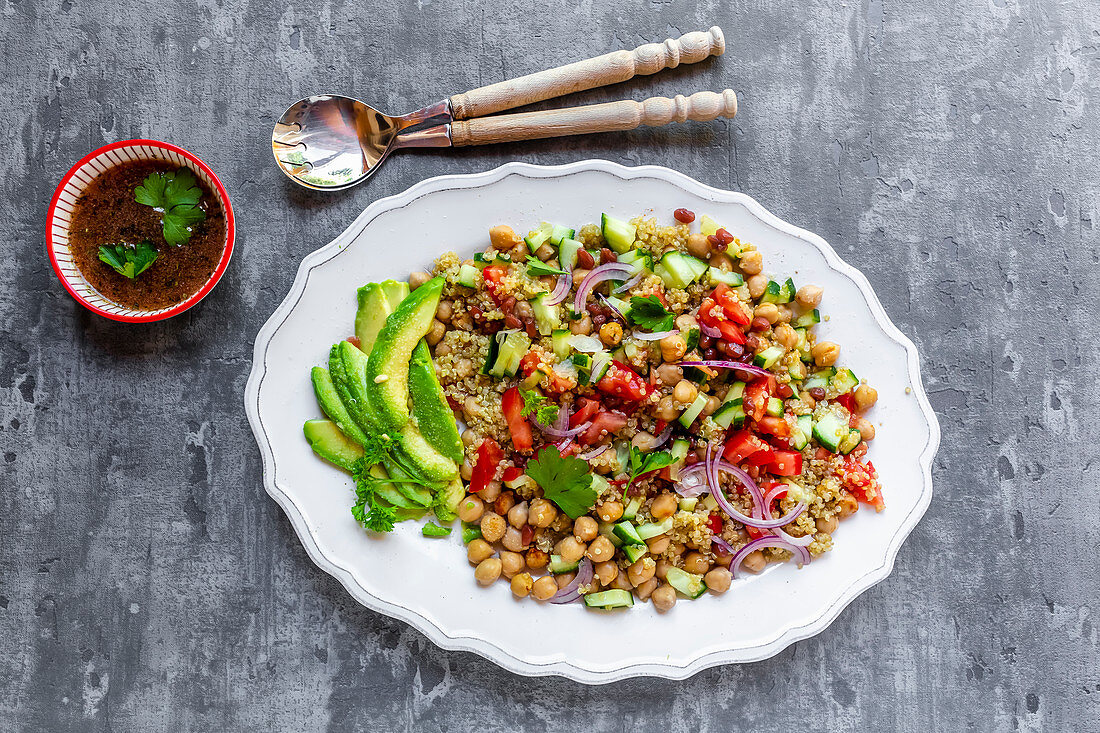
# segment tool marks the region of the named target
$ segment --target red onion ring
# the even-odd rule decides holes
[[[709,486],[705,479],[702,483],[689,486],[682,482],[682,479],[700,472],[706,470],[706,463],[700,462],[679,470],[679,480],[674,484],[674,488],[677,493],[685,498],[695,498],[709,491]]]
[[[613,313],[614,316],[625,324],[627,323],[626,318],[620,310],[610,303],[609,299],[601,294],[597,293],[595,295],[598,300]]]
[[[563,454],[573,442],[573,438],[568,438],[561,441],[556,444],[559,453]]]
[[[807,547],[814,541],[814,537],[812,533],[800,537],[796,537],[779,528],[771,530],[780,538],[794,545],[803,547]],[[764,518],[769,520],[773,519],[773,514],[771,510],[772,503],[778,494],[786,491],[785,486],[776,486],[766,494],[764,498],[763,511]]]
[[[664,443],[668,441],[672,433],[672,426],[668,425],[656,438],[656,442],[653,444],[652,449],[660,448]]]
[[[556,594],[549,599],[549,602],[555,604],[562,604],[576,601],[580,596],[580,587],[588,585],[591,581],[594,573],[592,561],[587,557],[582,557],[576,576],[570,583],[558,590]]]
[[[606,451],[609,446],[605,444],[597,448],[586,453],[580,454],[577,456],[582,460],[587,461],[600,455]]]
[[[711,461],[712,443],[708,443],[706,461],[708,480],[710,484],[711,494],[725,513],[745,525],[761,529],[771,529],[784,526],[795,520],[806,508],[805,502],[801,501],[787,514],[777,519],[765,519],[747,516],[738,511],[730,502],[717,479],[717,472],[719,468],[732,474],[748,489],[758,507],[765,507],[759,488],[746,472],[729,462],[719,459]]]
[[[719,329],[709,326],[702,321],[698,321],[699,327],[701,332],[709,337],[720,339],[724,336]]]
[[[633,268],[629,265],[617,263],[602,264],[591,270],[580,283],[574,301],[574,309],[576,313],[584,313],[588,295],[595,286],[607,280],[623,279],[633,273]]]
[[[659,340],[665,337],[679,333],[679,330],[671,330],[667,331],[663,331],[650,333],[643,333],[635,330],[632,335],[636,339],[642,341],[654,341]],[[682,362],[682,364],[687,364],[687,362]]]
[[[565,300],[569,292],[572,280],[570,275],[559,275],[555,288],[548,298],[544,301],[546,305],[557,305]]]
[[[736,579],[738,575],[738,569],[747,555],[759,549],[773,547],[789,551],[798,558],[801,565],[809,564],[811,558],[808,551],[803,547],[791,544],[777,537],[767,536],[756,539],[742,547],[734,556],[730,564],[730,569]]]
[[[727,541],[716,535],[712,535],[711,540],[712,543],[718,545],[727,554],[732,555],[736,554],[734,549]]]
[[[559,407],[558,414],[553,426],[555,429],[564,431],[568,429],[571,415],[571,410],[564,404]]]
[[[581,424],[572,429],[564,430],[560,430],[554,427],[547,426],[539,422],[535,416],[531,416],[531,420],[544,434],[557,438],[571,438],[581,433],[591,425],[590,421]]]
[[[640,282],[644,274],[643,272],[639,272],[621,285],[613,290],[613,294],[619,294],[627,291]]]
[[[774,376],[770,371],[744,362],[728,361],[719,360],[715,361],[685,361],[679,362],[678,366],[688,366],[718,368],[734,369],[767,377]]]

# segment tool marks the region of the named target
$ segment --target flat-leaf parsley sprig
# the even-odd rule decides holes
[[[151,174],[134,190],[134,197],[138,203],[152,207],[161,214],[163,233],[166,243],[177,246],[186,243],[192,235],[191,226],[205,220],[206,214],[199,205],[202,197],[202,192],[193,173],[186,167],[171,173],[163,173],[159,172]]]
[[[110,266],[118,273],[130,279],[134,279],[151,266],[158,256],[158,252],[151,242],[143,241],[134,245],[126,244],[113,244],[100,246],[98,252],[98,258]]]
[[[586,462],[571,456],[563,457],[557,447],[551,445],[542,449],[536,458],[527,463],[526,472],[542,489],[546,499],[553,502],[573,520],[585,515],[594,506],[598,496],[593,486],[593,477]]]

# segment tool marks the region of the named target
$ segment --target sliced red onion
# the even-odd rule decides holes
[[[592,289],[604,281],[624,279],[633,273],[633,267],[627,264],[615,263],[605,263],[591,270],[579,285],[574,301],[574,310],[578,313],[584,313],[588,296]]]
[[[586,422],[574,428],[565,430],[560,430],[555,427],[550,427],[539,422],[536,417],[532,416],[531,420],[544,434],[557,438],[570,438],[574,437],[582,432],[590,426],[591,422]]]
[[[797,557],[802,565],[809,564],[811,558],[807,549],[773,536],[767,536],[756,539],[742,547],[734,556],[730,565],[730,569],[734,576],[737,577],[739,567],[747,555],[757,550],[769,547],[774,547],[788,551]]]
[[[609,299],[601,294],[596,293],[596,298],[604,305],[620,320],[625,324],[627,322],[624,314],[609,301]]]
[[[796,537],[779,528],[771,530],[780,538],[792,544],[803,547],[808,547],[814,540],[813,534],[804,535],[800,537]],[[779,494],[787,490],[785,485],[775,487],[765,495],[763,509],[764,518],[769,520],[773,519],[773,514],[771,510],[772,503]]]
[[[613,294],[619,294],[627,291],[640,282],[645,272],[639,272],[614,290],[613,289]]]
[[[661,447],[671,437],[672,431],[672,426],[668,425],[656,438],[655,442],[652,446],[652,450]]]
[[[726,541],[722,538],[716,535],[712,535],[711,540],[712,543],[717,545],[727,554],[733,555],[735,552],[734,548]]]
[[[764,507],[764,501],[759,488],[747,473],[733,464],[723,460],[711,460],[712,443],[708,443],[706,463],[708,479],[712,495],[725,513],[745,525],[761,529],[769,529],[784,526],[798,517],[806,507],[805,502],[800,501],[789,513],[777,519],[766,519],[744,515],[735,508],[726,496],[717,478],[717,472],[719,468],[732,474],[748,489],[758,507]]]
[[[547,305],[557,305],[565,300],[569,292],[572,280],[570,275],[559,275],[556,286],[550,296],[543,302]]]
[[[606,444],[588,452],[578,455],[579,459],[587,461],[600,455],[606,451],[610,447]]]
[[[563,454],[568,448],[574,442],[572,438],[567,438],[555,444],[559,452],[559,453]]]
[[[558,604],[569,603],[577,600],[581,595],[580,588],[589,584],[593,577],[594,571],[592,561],[587,557],[582,557],[576,576],[570,583],[558,590],[556,594],[548,600],[551,603]]]
[[[718,368],[734,369],[763,376],[773,376],[773,374],[767,370],[747,363],[734,361],[714,360],[716,361],[685,361],[679,362],[678,366],[688,366]]]
[[[700,331],[705,335],[712,338],[722,338],[722,332],[718,329],[710,326],[701,321],[698,320]]]
[[[678,494],[686,498],[692,498],[700,496],[709,491],[709,485],[705,478],[699,483],[694,482],[688,483],[683,480],[686,478],[691,477],[700,472],[706,470],[706,463],[699,462],[679,470],[679,480],[674,484],[674,488]]]
[[[559,407],[557,416],[553,426],[557,430],[563,431],[568,429],[571,412],[565,404]]]
[[[674,330],[646,333],[635,331],[632,334],[635,339],[642,341],[654,341],[659,340],[671,335],[677,334],[679,331],[674,329]],[[687,362],[682,362],[682,364],[687,364]]]

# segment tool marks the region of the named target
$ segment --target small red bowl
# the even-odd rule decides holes
[[[74,165],[62,179],[51,201],[47,215],[46,242],[51,263],[63,286],[77,301],[90,310],[109,319],[137,323],[163,320],[184,312],[202,300],[213,288],[226,270],[232,254],[235,236],[234,216],[229,196],[219,179],[201,159],[189,152],[171,144],[148,139],[135,139],[111,144],[91,152]],[[189,169],[216,193],[225,217],[226,233],[222,255],[214,272],[199,290],[182,302],[157,310],[137,310],[120,305],[106,298],[90,285],[75,264],[69,248],[69,227],[76,201],[97,175],[118,164],[139,160],[163,160]]]

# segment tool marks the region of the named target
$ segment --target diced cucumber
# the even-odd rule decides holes
[[[681,497],[678,501],[678,507],[680,511],[693,512],[698,502],[698,497]]]
[[[635,274],[645,271],[651,271],[653,267],[653,261],[650,255],[640,250],[632,249],[618,257],[617,263],[631,265]]]
[[[614,533],[626,544],[643,544],[643,540],[638,535],[635,526],[629,521],[622,521],[614,525]]]
[[[608,609],[633,607],[633,597],[630,591],[619,589],[613,589],[589,594],[583,595],[585,607]]]
[[[601,521],[598,526],[598,531],[600,535],[605,537],[616,547],[621,547],[623,544],[622,540],[614,533],[614,523],[609,522],[605,523]]]
[[[747,383],[739,381],[735,381],[731,386],[726,395],[725,400],[726,402],[730,402],[736,400],[737,404],[740,404],[745,390],[747,386]]]
[[[499,333],[489,339],[489,346],[486,361],[481,370],[482,374],[489,375],[496,362],[499,351],[500,341],[502,340],[500,331]]]
[[[855,374],[849,369],[843,369],[838,371],[831,381],[831,386],[835,389],[838,394],[844,394],[852,391],[860,383]]]
[[[793,432],[790,440],[793,448],[800,451],[805,448],[808,443],[813,430],[813,421],[811,416],[807,414],[797,416],[797,428]]]
[[[550,293],[538,293],[530,302],[539,333],[543,336],[550,336],[561,324],[561,308],[559,304],[549,305]]]
[[[683,367],[683,378],[698,384],[704,384],[708,379],[708,375],[700,369],[696,367]]]
[[[798,351],[800,360],[805,363],[810,363],[813,361],[812,350],[808,340],[807,329],[803,328],[794,329],[798,337],[798,341],[795,348]]]
[[[518,370],[521,361],[531,347],[531,341],[525,332],[514,330],[498,332],[494,340],[500,345],[488,373],[493,376],[514,376]]]
[[[648,547],[644,544],[624,544],[621,549],[624,554],[632,564],[648,553]]]
[[[625,316],[631,307],[629,303],[613,295],[607,297],[607,304],[612,306]]]
[[[778,304],[790,302],[794,298],[795,290],[793,280],[790,278],[782,285],[774,281],[769,281],[764,294],[760,298],[761,303],[774,303]]]
[[[819,310],[816,308],[808,312],[802,314],[793,320],[791,324],[793,328],[807,328],[819,323],[821,320]]]
[[[694,350],[698,345],[700,339],[701,333],[699,328],[693,327],[688,330],[686,334],[683,334],[685,339],[686,351],[685,353]]]
[[[737,428],[744,424],[746,417],[743,406],[740,402],[736,404],[730,402],[726,402],[712,415],[712,419],[722,428],[728,428],[732,426]]]
[[[712,266],[707,269],[708,277],[711,284],[716,285],[720,283],[724,284],[730,287],[738,287],[744,284],[744,279],[741,274],[730,271],[725,271]]]
[[[551,573],[556,574],[560,574],[575,571],[579,565],[579,561],[567,562],[559,555],[551,555],[549,566]]]
[[[612,359],[609,353],[605,351],[600,351],[593,354],[592,359],[589,376],[589,382],[594,384],[600,381],[607,373],[612,363]]]
[[[858,429],[850,429],[847,436],[842,440],[838,446],[839,450],[842,454],[848,454],[857,447],[862,440],[862,435]]]
[[[704,274],[709,266],[703,261],[691,256],[673,251],[665,254],[658,265],[654,268],[654,272],[660,277],[666,286],[679,289],[685,288]]]
[[[493,251],[489,253],[475,253],[472,258],[476,266],[480,269],[494,262],[511,262],[511,255],[507,253]]]
[[[595,492],[597,496],[603,496],[610,488],[610,483],[605,477],[599,474],[592,474],[591,488]]]
[[[679,418],[680,423],[684,428],[689,428],[705,407],[708,399],[703,394],[699,394],[691,405],[685,409]]]
[[[757,366],[767,369],[774,365],[785,353],[784,347],[778,345],[774,345],[767,348],[763,351],[755,355],[752,362]]]
[[[703,594],[707,588],[702,575],[687,572],[681,568],[671,567],[667,569],[666,581],[678,592],[691,599],[697,598]]]
[[[767,403],[766,408],[767,414],[776,417],[782,417],[784,410],[783,402],[780,398],[774,397],[770,397]]]
[[[673,517],[670,516],[658,523],[648,523],[640,525],[636,529],[638,535],[643,541],[671,531],[673,527]]]
[[[721,228],[719,224],[708,216],[704,214],[700,218],[700,233],[707,237],[715,234],[719,228]]]
[[[636,239],[636,226],[627,221],[614,218],[604,213],[601,220],[603,237],[611,249],[618,253],[625,253],[632,248]]]
[[[568,271],[572,271],[577,266],[578,253],[583,247],[582,243],[573,239],[568,238],[562,240],[559,249],[559,263],[562,268]]]
[[[833,453],[837,452],[839,444],[848,436],[849,432],[848,422],[831,412],[826,414],[813,425],[813,437],[824,447]]]
[[[456,280],[459,285],[470,288],[476,288],[479,282],[482,278],[481,272],[474,266],[465,264],[460,267]]]
[[[575,230],[561,225],[554,225],[549,240],[552,245],[559,245],[566,239],[572,239],[575,234]]]
[[[644,497],[640,496],[635,496],[630,499],[626,505],[621,519],[628,520],[632,520],[636,518],[637,513],[644,501]]]
[[[804,391],[817,387],[824,388],[828,386],[831,379],[836,373],[835,367],[827,367],[816,372],[807,379],[803,386]]]
[[[559,360],[565,360],[569,355],[572,349],[569,343],[569,338],[572,334],[568,329],[559,329],[553,331],[551,335],[552,343],[552,349]]]
[[[671,445],[670,452],[676,462],[685,459],[690,448],[690,442],[684,439],[675,439]]]
[[[529,250],[532,254],[544,243],[549,239],[553,232],[553,225],[547,222],[542,222],[536,229],[531,231],[524,239],[527,245]]]

